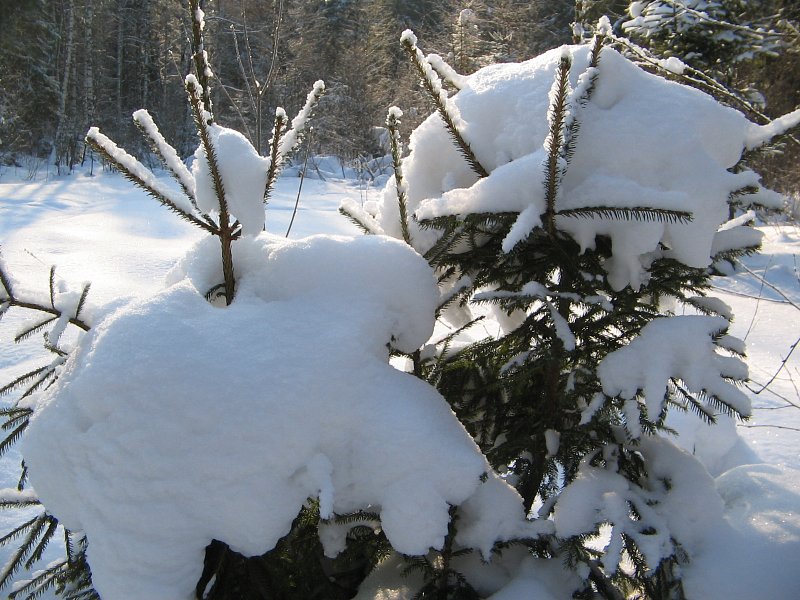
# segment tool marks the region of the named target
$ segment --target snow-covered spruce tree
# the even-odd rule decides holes
[[[388,233],[406,241],[423,254],[439,275],[441,332],[408,361],[415,373],[431,382],[446,397],[498,474],[517,489],[532,522],[553,521],[556,535],[525,540],[529,561],[510,571],[524,597],[624,598],[635,592],[649,598],[684,598],[680,572],[720,513],[722,503],[702,465],[671,442],[670,411],[690,411],[709,423],[723,415],[749,417],[749,400],[736,385],[747,379],[743,344],[726,333],[732,314],[723,302],[708,296],[714,263],[756,251],[761,234],[746,225],[754,213],[726,222],[730,199],[752,204],[775,201],[752,171],[733,172],[743,154],[800,123],[800,111],[759,127],[702,93],[646,73],[603,43],[611,28],[605,19],[590,45],[559,48],[525,63],[490,66],[460,81],[455,96],[447,97],[436,74],[450,71],[424,57],[410,31],[401,38],[438,110],[412,134],[410,156],[400,163],[395,156],[396,177],[375,207],[346,203],[341,210],[368,233]],[[451,545],[437,555],[411,560],[405,571],[421,571],[416,590],[446,590],[457,598],[499,589],[480,577],[481,569],[458,536],[461,508],[453,511]],[[494,562],[520,561],[516,550],[503,543],[494,546]],[[370,589],[393,586],[391,560]],[[559,587],[552,581],[554,564],[570,566]],[[392,109],[388,126],[400,113]]]
[[[1,389],[0,393],[22,392],[9,408],[3,409],[4,428],[9,432],[0,446],[4,452],[24,435],[34,415],[51,403],[57,405],[68,395],[76,406],[50,407],[50,415],[42,416],[32,440],[25,440],[26,456],[35,456],[33,472],[37,487],[48,491],[59,516],[62,510],[71,522],[81,521],[99,549],[87,562],[87,536],[67,530],[64,536],[66,556],[14,585],[13,598],[33,598],[50,589],[66,598],[96,598],[88,563],[97,566],[98,589],[108,598],[176,598],[191,591],[177,592],[154,574],[152,580],[135,582],[135,576],[122,581],[113,572],[130,567],[112,548],[119,544],[142,544],[141,540],[126,539],[119,529],[126,530],[124,501],[115,509],[107,505],[102,518],[65,503],[65,496],[94,497],[91,483],[81,476],[80,488],[68,492],[46,476],[60,470],[51,464],[46,439],[61,438],[60,444],[82,445],[80,440],[64,440],[68,427],[62,428],[53,412],[76,410],[90,420],[90,405],[111,391],[105,386],[117,379],[123,387],[111,396],[138,396],[136,377],[127,379],[110,364],[98,381],[96,371],[80,372],[87,353],[103,356],[103,344],[114,346],[113,337],[130,338],[131,331],[109,325],[108,321],[131,319],[124,310],[105,318],[97,318],[97,311],[86,311],[88,283],[76,291],[59,282],[54,268],[50,270],[48,298],[38,299],[36,294],[21,292],[5,269],[0,269],[3,313],[10,309],[37,312],[41,318],[25,325],[15,338],[17,342],[44,331],[44,348],[53,357],[45,365],[16,378]],[[186,77],[186,90],[200,141],[192,170],[188,170],[145,110],[137,111],[133,117],[152,149],[178,184],[179,190],[164,183],[149,170],[93,127],[85,140],[104,160],[174,213],[209,234],[209,240],[187,258],[188,270],[200,271],[193,293],[217,306],[231,306],[237,293],[253,294],[244,281],[258,280],[247,266],[258,257],[269,258],[249,240],[263,230],[263,210],[284,161],[298,141],[310,113],[325,87],[318,81],[301,111],[290,124],[284,111],[278,108],[268,158],[260,158],[241,134],[215,125],[208,94],[210,74],[202,44],[203,15],[196,1],[192,6],[197,76]],[[289,532],[275,543],[267,532],[261,549],[276,548],[264,555],[249,559],[209,535],[203,571],[201,557],[172,557],[195,565],[198,598],[251,598],[273,597],[332,598],[352,596],[351,588],[377,560],[376,556],[387,545],[385,535],[376,535],[371,527],[361,526],[353,516],[352,539],[369,537],[372,543],[328,560],[316,533],[320,511],[331,513],[325,499],[304,506],[304,494],[290,516],[300,511],[297,520],[282,518]],[[58,519],[27,484],[28,469],[24,462],[17,490],[3,490],[2,508],[28,509],[22,523],[2,538],[4,544],[20,542],[2,572],[2,584],[7,584],[19,570],[33,568],[57,533]],[[180,324],[180,315],[159,314],[170,302],[144,304],[151,319],[134,327],[160,347],[159,335]],[[152,371],[152,349],[139,348],[139,364],[150,365],[138,371],[140,378],[155,379],[155,392],[168,383]],[[303,273],[293,276],[290,265],[302,264],[302,252],[282,268],[290,272],[270,278],[279,288],[287,288],[281,279],[303,282]],[[68,326],[92,335],[80,341],[63,335]],[[110,460],[111,477],[124,480],[125,466]],[[208,339],[209,347],[219,346],[224,358],[224,345],[219,334]],[[151,471],[157,477],[158,468],[144,460],[142,475]],[[160,517],[143,512],[138,526]],[[84,377],[100,389],[74,391],[86,385]],[[166,535],[166,552],[178,541]],[[360,254],[369,249],[365,247],[341,251]],[[225,396],[209,398],[215,404],[226,402]],[[104,453],[102,442],[94,440],[94,449]],[[236,340],[236,316],[229,335]],[[224,385],[236,395],[236,381]],[[336,243],[329,242],[332,256],[337,256]],[[157,555],[157,548],[143,549],[146,554]],[[213,454],[226,452],[210,443]],[[196,519],[188,505],[186,519]],[[356,269],[363,266],[358,259],[351,261]],[[307,468],[320,468],[320,458]],[[293,474],[302,480],[316,475]],[[185,435],[197,435],[190,425]],[[318,253],[327,242],[317,241]],[[246,352],[256,354],[257,348],[251,345]],[[84,460],[74,454],[71,458],[80,464]],[[467,460],[475,466],[477,454]],[[242,246],[236,259],[234,246]],[[91,467],[83,475],[92,479]],[[111,349],[105,360],[118,353]],[[179,481],[163,483],[180,487]],[[142,551],[131,547],[132,556]],[[117,368],[128,370],[121,361]],[[68,382],[63,388],[59,376]],[[264,500],[256,494],[252,501]],[[312,251],[305,260],[316,257]],[[149,576],[140,570],[138,577]],[[483,469],[477,459],[477,471]]]

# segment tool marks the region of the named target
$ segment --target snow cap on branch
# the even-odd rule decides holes
[[[247,139],[239,132],[216,125],[208,125],[209,138],[215,152],[225,191],[225,198],[229,212],[237,218],[242,226],[242,233],[246,235],[255,235],[262,231],[264,226],[264,214],[263,197],[269,164],[269,160],[260,156]],[[211,171],[204,148],[200,144],[195,153],[195,160],[192,166],[192,173],[196,182],[196,199],[199,209],[207,213],[218,213],[220,209],[212,178]]]

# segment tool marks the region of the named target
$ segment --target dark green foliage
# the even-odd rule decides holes
[[[360,513],[336,518],[338,522],[355,524],[348,534],[347,548],[335,558],[325,557],[318,535],[319,513],[317,503],[312,503],[303,509],[293,523],[290,532],[268,553],[255,557],[246,557],[233,551],[223,542],[214,539],[207,549],[203,573],[196,589],[196,598],[207,600],[345,600],[355,595],[361,582],[377,563],[389,553],[390,547],[382,532],[377,532],[364,521],[379,522],[377,516]]]
[[[598,236],[593,248],[585,249],[559,228],[559,220],[576,218],[683,223],[693,220],[691,213],[647,207],[623,208],[605,205],[560,209],[561,182],[580,140],[582,109],[590,102],[596,71],[582,97],[575,97],[567,84],[572,64],[565,57],[557,71],[549,114],[550,133],[545,144],[548,156],[543,166],[546,206],[542,225],[506,252],[501,245],[516,221],[516,213],[480,214],[435,218],[421,224],[439,230],[439,241],[425,256],[444,281],[467,275],[472,285],[455,296],[461,303],[477,289],[493,290],[473,295],[472,302],[490,304],[516,319],[519,323],[496,338],[489,337],[455,352],[441,351],[436,359],[422,363],[421,374],[443,394],[496,470],[518,489],[528,510],[540,502],[539,516],[549,516],[562,490],[574,479],[583,461],[621,474],[634,486],[646,485],[647,466],[629,429],[640,429],[645,435],[664,429],[667,407],[659,414],[648,415],[643,409],[639,423],[627,424],[622,398],[604,396],[596,368],[603,358],[631,342],[649,322],[664,315],[661,299],[672,298],[684,302],[709,290],[712,270],[688,267],[658,252],[649,266],[649,281],[639,289],[613,289],[608,282],[604,265],[612,256],[611,240]],[[587,534],[564,540],[550,540],[546,551],[537,541],[526,542],[538,556],[562,555],[570,564],[588,567],[585,590],[575,597],[621,599],[636,591],[648,598],[683,598],[678,565],[687,558],[676,543],[671,556],[656,565],[647,565],[633,538],[625,537],[625,549],[637,568],[631,575],[604,563],[601,554],[586,547]],[[710,422],[715,412],[736,415],[736,411],[718,398],[688,392],[681,381],[673,380],[664,406],[692,410]],[[442,574],[431,569],[429,559],[416,557],[411,566],[424,574],[424,593],[434,590]],[[559,449],[551,455],[547,441],[547,431],[559,432]],[[596,37],[590,68],[597,66],[604,39]],[[752,248],[734,249],[731,259],[749,253]],[[631,520],[640,520],[636,506],[631,505]],[[589,404],[596,408],[589,418],[582,417]]]
[[[4,436],[0,444],[0,456],[4,455],[24,434],[33,413],[32,409],[20,405],[21,401],[53,384],[68,354],[59,345],[60,334],[52,335],[49,328],[62,318],[62,313],[56,302],[56,279],[55,268],[50,269],[48,285],[48,299],[46,303],[33,299],[19,297],[12,288],[11,279],[0,266],[0,279],[4,294],[3,310],[14,307],[45,314],[44,318],[26,327],[14,340],[18,342],[44,331],[44,349],[56,357],[50,363],[22,374],[0,388],[0,396],[18,392],[18,397],[11,405],[0,408]],[[49,590],[54,590],[67,600],[92,600],[98,597],[91,587],[91,576],[85,554],[86,542],[83,537],[78,538],[69,532],[65,533],[67,556],[62,560],[50,565],[16,588],[8,598],[30,599],[37,598]],[[25,521],[0,538],[0,546],[13,544],[17,546],[10,556],[0,577],[0,587],[9,584],[21,570],[30,570],[39,561],[56,534],[59,520],[42,509],[36,516]],[[67,321],[83,332],[90,330],[90,325],[81,318],[90,287],[87,283],[83,288],[73,314]],[[0,508],[15,510],[28,507],[42,508],[37,498],[29,495],[19,495],[0,501]],[[22,461],[17,491],[23,492],[27,479],[27,468]]]
[[[467,581],[465,576],[452,566],[452,562],[460,557],[472,553],[471,549],[456,549],[454,542],[457,529],[458,512],[455,507],[451,507],[450,512],[451,518],[444,546],[441,551],[432,551],[426,556],[417,556],[405,557],[406,566],[403,572],[406,576],[416,572],[420,574],[425,582],[412,599],[416,600],[477,600],[481,597],[477,592]]]
[[[65,600],[100,600],[99,595],[91,588],[91,577],[88,564],[86,560],[86,539],[82,536],[77,536],[66,530],[64,537],[64,542],[66,550],[66,558],[49,565],[44,569],[39,571],[32,577],[19,585],[9,596],[9,600],[32,600],[41,596],[48,591],[53,591]],[[52,537],[54,531],[49,535]]]

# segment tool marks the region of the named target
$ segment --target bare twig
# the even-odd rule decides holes
[[[787,362],[791,356],[794,351],[800,343],[800,338],[798,338],[790,347],[786,357],[782,359],[779,367],[767,382],[762,386],[760,390],[756,391],[752,390],[756,395],[760,393],[770,386],[780,373],[786,366]]]
[[[288,238],[294,222],[298,209],[303,183],[305,178],[311,144],[313,133],[313,128],[309,128],[309,134],[305,151],[303,166],[300,177],[300,182],[291,218],[286,232],[285,237]]]
[[[751,275],[778,294],[789,304],[798,310],[800,310],[800,306],[788,296],[778,287],[768,281],[762,276],[752,270],[740,261],[738,263],[744,271]]]
[[[793,431],[800,432],[800,428],[790,427],[791,426],[775,425],[768,424],[752,425],[738,424],[739,427],[746,428],[773,428]]]

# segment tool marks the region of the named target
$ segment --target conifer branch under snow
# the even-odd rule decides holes
[[[556,203],[563,174],[566,168],[566,160],[563,155],[564,137],[564,127],[568,114],[568,99],[570,91],[569,76],[572,62],[569,54],[564,54],[561,58],[554,82],[550,94],[550,105],[548,113],[549,132],[544,144],[547,155],[545,166],[545,197],[546,205],[544,222],[546,229],[551,236],[555,235],[555,229]]]
[[[660,60],[648,50],[636,44],[627,38],[617,36],[609,32],[607,37],[616,44],[623,47],[641,62],[652,68],[673,75],[686,82],[690,86],[698,88],[732,106],[739,107],[758,118],[764,123],[764,127],[769,127],[773,120],[756,107],[751,101],[733,92],[705,73],[681,62],[681,69],[671,69],[669,61]],[[760,130],[765,134],[765,139],[760,141],[754,138],[748,139],[747,149],[755,149],[767,143],[775,136],[788,133],[788,130],[797,125],[797,123],[784,128],[780,125],[772,135],[766,135],[767,129]],[[788,140],[795,144],[800,145],[800,139],[788,134]],[[795,115],[796,110],[788,115]],[[760,131],[757,127],[753,131]],[[755,138],[760,137],[755,133]]]
[[[163,205],[185,220],[212,233],[216,233],[211,225],[194,215],[191,203],[176,194],[157,180],[154,174],[135,158],[119,147],[109,138],[100,132],[98,128],[92,126],[86,136],[86,143],[119,171],[127,179],[145,191]]]
[[[141,108],[133,113],[134,122],[150,143],[151,148],[180,185],[186,195],[190,200],[195,210],[199,213],[196,202],[195,180],[191,173],[179,156],[173,146],[168,143],[161,133],[148,111]]]
[[[471,168],[480,177],[487,177],[489,173],[478,160],[469,144],[463,137],[460,130],[464,127],[457,110],[449,100],[443,88],[439,77],[428,60],[417,46],[417,39],[411,30],[405,30],[401,36],[401,43],[403,48],[409,56],[417,71],[424,88],[428,93],[449,134],[456,146]]]
[[[14,539],[23,538],[21,545],[13,552],[0,572],[0,587],[7,585],[16,572],[23,568],[30,568],[42,555],[48,543],[53,539],[59,521],[44,511],[22,524],[0,539],[0,546],[4,545]]]
[[[457,91],[462,89],[466,83],[467,78],[459,73],[438,54],[430,53],[425,57],[428,62],[444,82],[454,87]]]
[[[203,32],[205,27],[204,12],[200,7],[200,0],[189,0],[192,22],[192,50],[193,54],[192,58],[194,63],[202,104],[208,112],[208,121],[213,120],[213,114],[211,101],[209,91],[209,79],[214,76],[208,62],[208,56],[204,46],[204,39]]]
[[[686,211],[641,207],[592,206],[559,210],[554,214],[559,217],[574,218],[601,218],[615,220],[634,220],[643,222],[679,223],[686,224],[693,220],[692,214]]]
[[[10,277],[5,271],[4,266],[0,262],[0,282],[3,287],[3,294],[0,298],[0,318],[10,307],[17,307],[42,312],[53,317],[47,321],[59,319],[63,316],[63,311],[55,305],[55,301],[52,280],[53,272],[51,268],[50,299],[48,305],[33,299],[18,297],[14,292]],[[85,284],[73,316],[68,319],[69,323],[76,326],[85,331],[89,331],[91,325],[78,317],[84,307],[90,284]]]
[[[310,117],[313,110],[325,90],[325,85],[322,80],[318,80],[314,84],[311,90],[307,96],[305,104],[292,121],[291,127],[282,138],[279,145],[279,152],[282,160],[292,152],[299,141],[307,122]]]
[[[282,140],[286,132],[286,128],[288,123],[288,118],[283,108],[279,107],[276,110],[272,138],[269,143],[270,151],[270,160],[264,194],[263,198],[264,204],[267,204],[275,182],[281,169],[284,156],[280,151]]]
[[[402,112],[398,107],[394,106],[389,109],[386,120],[386,125],[390,135],[390,141],[395,183],[397,194],[401,232],[404,240],[409,246],[413,246],[409,228],[408,220],[406,184],[403,177],[402,168],[402,143],[399,132],[400,119]]]
[[[367,212],[353,200],[348,199],[343,201],[339,209],[339,213],[345,217],[364,233],[374,235],[385,235],[384,231],[372,215]]]
[[[185,82],[194,119],[209,168],[215,195],[219,208],[219,226],[213,233],[220,238],[222,258],[222,266],[225,291],[226,304],[230,305],[233,301],[235,290],[235,278],[231,244],[236,224],[232,226],[230,222],[231,216],[228,207],[221,171],[214,146],[212,142],[204,104],[200,95],[201,89],[195,77],[188,75]]]
[[[571,160],[575,150],[580,131],[581,119],[581,113],[587,106],[593,93],[599,74],[599,62],[601,53],[610,25],[604,17],[597,29],[597,33],[593,39],[589,65],[585,71],[579,76],[577,84],[568,101],[570,109],[570,114],[565,125],[565,139],[562,154],[567,163]]]

